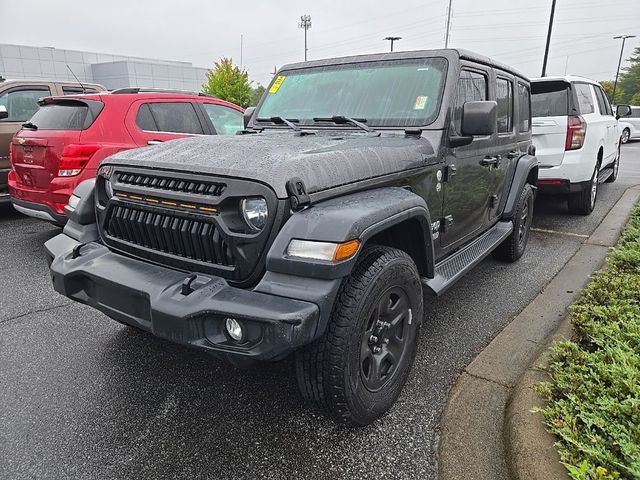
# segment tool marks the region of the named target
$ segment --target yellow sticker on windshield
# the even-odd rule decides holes
[[[270,88],[269,91],[270,94],[276,94],[279,89],[284,81],[286,77],[281,75],[277,77],[275,81]]]

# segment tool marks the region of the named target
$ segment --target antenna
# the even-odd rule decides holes
[[[66,64],[66,66],[76,80],[77,82],[81,87],[83,91],[83,93],[86,93],[86,89],[85,87],[80,81],[68,64]]]

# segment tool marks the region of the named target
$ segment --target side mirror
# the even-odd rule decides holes
[[[497,126],[497,102],[493,101],[474,101],[470,102],[466,102],[463,107],[462,124],[461,132],[463,136],[482,136],[491,135],[495,133]]]
[[[616,108],[616,118],[618,119],[624,117],[630,116],[632,112],[630,106],[628,105],[618,105]]]
[[[245,111],[243,115],[243,118],[244,128],[247,129],[250,121],[256,108],[254,107],[248,107]]]
[[[7,110],[5,106],[4,105],[0,105],[0,120],[8,118],[9,115]]]

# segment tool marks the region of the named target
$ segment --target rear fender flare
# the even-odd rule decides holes
[[[534,156],[526,154],[520,157],[517,164],[503,213],[501,219],[508,220],[513,219],[521,191],[527,183],[531,184],[534,189],[537,188],[538,173],[539,163],[538,159]]]

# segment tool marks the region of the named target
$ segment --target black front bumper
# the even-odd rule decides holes
[[[159,337],[214,353],[233,361],[240,358],[266,360],[282,358],[292,351],[312,341],[317,331],[320,307],[313,303],[229,286],[224,279],[208,275],[198,275],[191,285],[193,291],[183,290],[183,284],[190,274],[114,253],[100,243],[81,244],[65,234],[61,234],[48,241],[45,245],[51,263],[50,267],[55,290],[72,299],[91,306],[119,321],[148,331]],[[244,337],[241,342],[234,342],[225,332],[225,320],[229,317],[239,320],[243,327]]]

